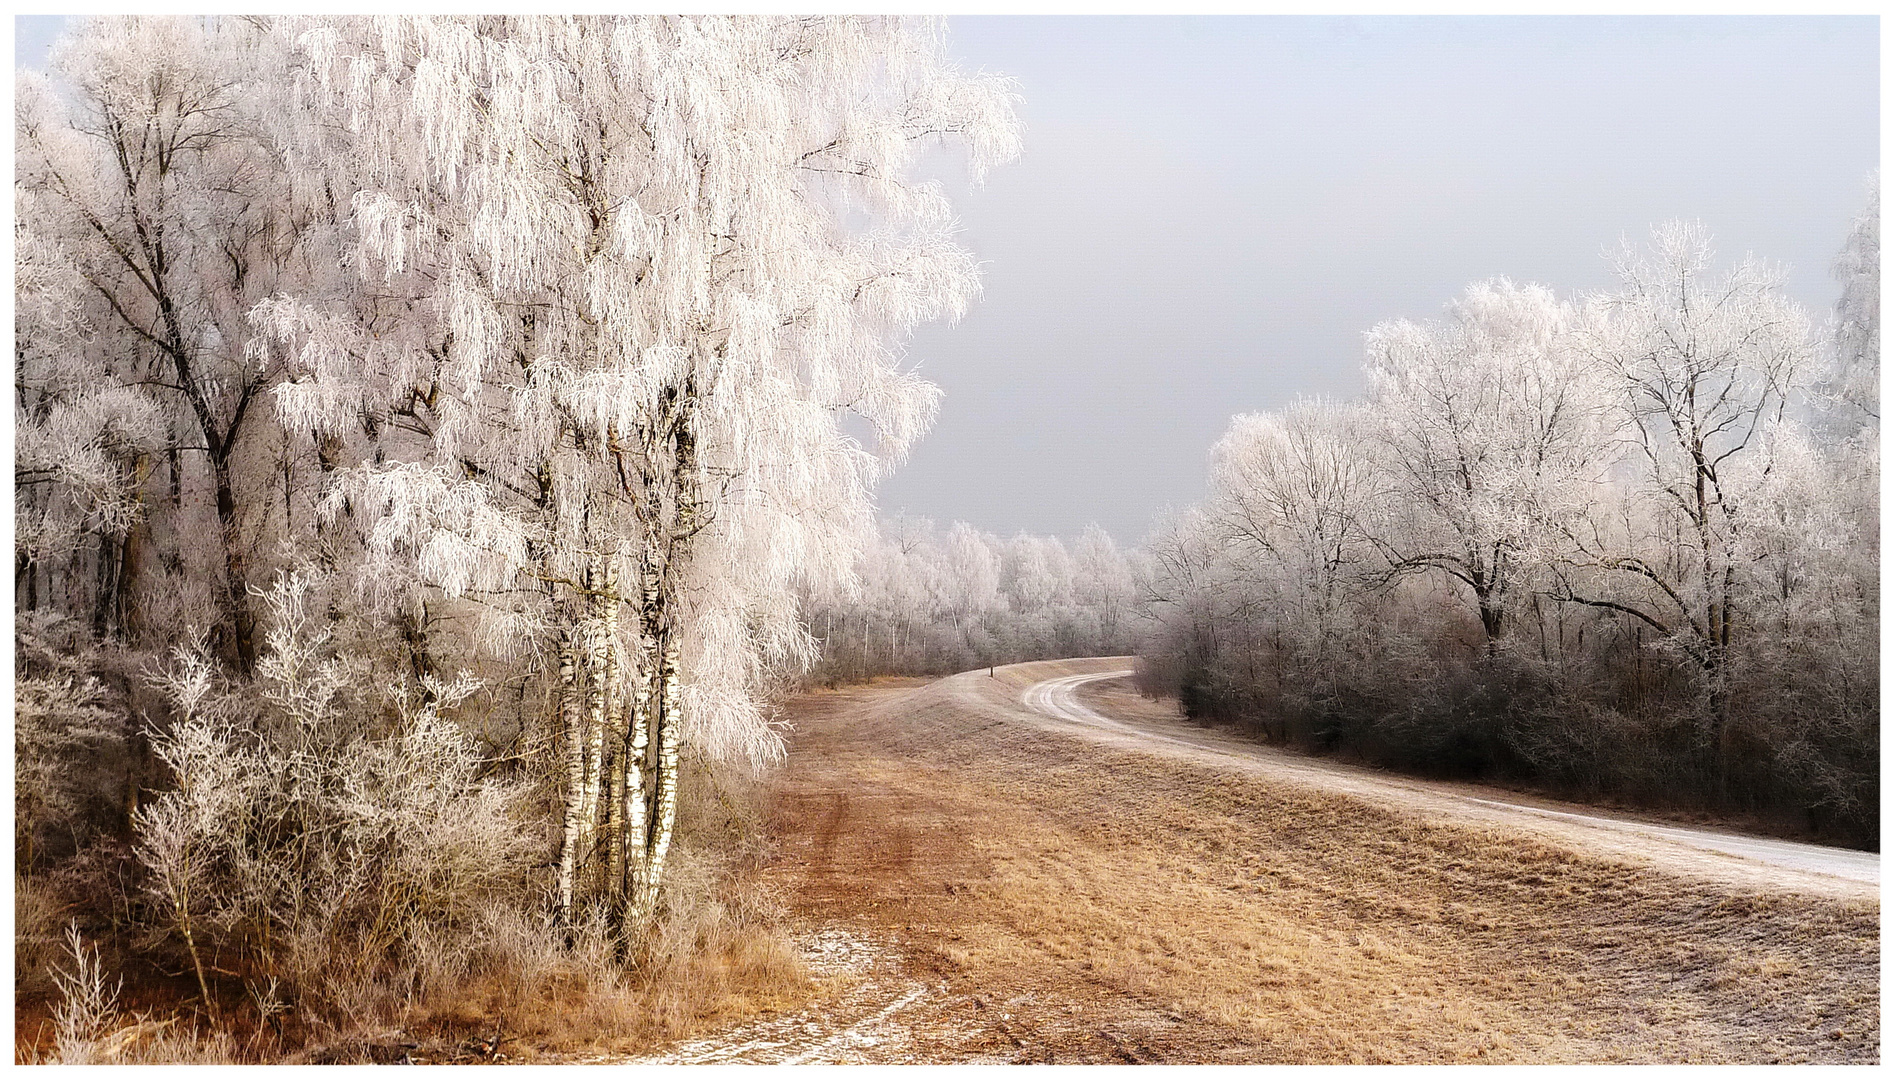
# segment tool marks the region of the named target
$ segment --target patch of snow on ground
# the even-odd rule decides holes
[[[801,941],[801,955],[812,978],[854,982],[839,998],[813,1008],[752,1023],[676,1046],[659,1056],[600,1058],[578,1063],[649,1064],[691,1064],[741,1062],[765,1064],[846,1063],[863,1061],[865,1052],[907,1039],[909,1033],[896,1015],[927,996],[928,987],[902,975],[898,956],[881,944],[853,936],[845,930],[830,928],[817,931]]]
[[[822,978],[844,975],[857,975],[867,972],[884,951],[872,943],[854,937],[841,929],[824,929],[801,942],[800,954],[811,976]]]

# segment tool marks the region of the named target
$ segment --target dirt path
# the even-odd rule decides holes
[[[792,704],[792,755],[775,781],[767,884],[781,895],[798,927],[817,989],[811,1006],[669,1049],[652,1062],[1872,1062],[1879,1059],[1879,897],[1869,884],[1811,873],[1831,888],[1784,888],[1776,868],[1707,851],[1694,856],[1766,871],[1681,872],[1667,860],[1574,837],[1615,835],[1594,826],[1468,802],[1459,791],[1429,791],[1459,817],[1372,792],[1333,791],[1263,761],[1232,762],[1205,732],[1118,710],[1105,683],[1076,692],[1107,725],[1048,716],[1020,704],[1036,683],[1114,670],[1110,661],[1021,665],[927,683],[809,694]]]
[[[1021,694],[1022,705],[1038,714],[1077,726],[1084,734],[1128,737],[1156,752],[1249,771],[1289,782],[1316,785],[1440,819],[1475,824],[1511,825],[1597,853],[1648,859],[1670,871],[1720,880],[1840,896],[1875,897],[1879,891],[1879,854],[1600,814],[1588,808],[1542,800],[1538,805],[1521,802],[1516,795],[1473,786],[1411,779],[1237,741],[1182,723],[1168,707],[1157,707],[1116,687],[1117,693],[1098,694],[1094,687],[1133,675],[1120,657],[1073,662],[1105,666],[1104,670],[1054,677],[1031,685]],[[1080,699],[1091,689],[1106,714]]]

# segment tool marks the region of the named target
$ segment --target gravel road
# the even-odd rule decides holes
[[[1034,714],[1080,728],[1118,746],[1131,739],[1158,752],[1204,762],[1220,760],[1253,772],[1260,769],[1296,782],[1463,821],[1516,824],[1559,839],[1577,840],[1590,849],[1648,859],[1671,869],[1757,884],[1765,881],[1801,891],[1848,895],[1872,894],[1879,889],[1879,854],[1601,814],[1591,809],[1544,802],[1537,805],[1472,785],[1437,783],[1391,775],[1257,745],[1239,743],[1211,732],[1140,718],[1108,716],[1079,699],[1081,687],[1133,675],[1121,657],[1068,662],[1095,669],[1034,682],[1021,693],[1019,702]]]

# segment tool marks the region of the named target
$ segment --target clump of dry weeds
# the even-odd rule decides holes
[[[489,908],[469,934],[420,942],[408,971],[355,989],[362,999],[348,1026],[354,1033],[377,1029],[404,1033],[409,1060],[465,1060],[468,1045],[515,1061],[646,1050],[714,1026],[797,1005],[812,991],[773,887],[757,874],[758,796],[755,778],[713,772],[707,767],[687,774],[677,837],[656,922],[632,955],[626,956],[600,919],[581,927],[570,941],[550,915],[552,905]],[[321,1050],[332,1056],[372,1056],[374,1045],[357,1038]]]
[[[228,1063],[235,1060],[235,1046],[228,1033],[193,1023],[180,1023],[177,1017],[157,1019],[147,1012],[130,1012],[121,1005],[125,978],[108,973],[108,963],[98,943],[87,940],[75,922],[69,922],[61,935],[61,957],[45,969],[56,993],[48,1021],[36,1035],[50,1035],[50,1046],[37,1037],[18,1054],[19,1063],[75,1065],[126,1064]],[[32,933],[43,933],[44,925],[35,925]]]
[[[397,962],[367,968],[344,957],[307,957],[302,969],[319,973],[303,983],[281,981],[228,957],[209,956],[214,1002],[200,1000],[194,980],[163,968],[189,969],[173,945],[115,933],[104,889],[74,890],[47,876],[15,881],[17,1062],[351,1062],[516,1060],[650,1048],[716,1025],[799,1004],[814,992],[772,886],[758,876],[758,796],[755,778],[700,772],[687,785],[677,842],[658,919],[636,953],[626,957],[600,921],[579,929],[569,942],[546,897],[488,902],[451,927],[422,924],[411,932]],[[94,928],[73,939],[75,918]]]

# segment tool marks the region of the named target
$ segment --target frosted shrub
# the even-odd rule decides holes
[[[472,740],[443,714],[475,689],[470,679],[378,694],[368,690],[365,669],[334,653],[305,610],[310,580],[292,573],[281,577],[265,599],[272,618],[254,699],[225,684],[201,646],[181,646],[156,679],[177,712],[173,728],[153,738],[153,749],[173,774],[173,786],[138,813],[138,853],[152,873],[150,889],[192,959],[207,998],[202,965],[206,947],[250,957],[266,974],[307,990],[319,970],[333,983],[339,958],[356,961],[346,976],[371,977],[421,944],[469,927],[495,897],[526,895],[522,879],[532,841],[516,823],[522,788],[480,776],[481,760]]]
[[[55,1044],[55,1062],[62,1064],[90,1064],[96,1056],[97,1041],[115,1026],[118,1015],[118,998],[123,982],[107,983],[97,946],[87,947],[75,924],[67,928],[65,938],[74,969],[54,974],[63,1000],[54,1008]]]

